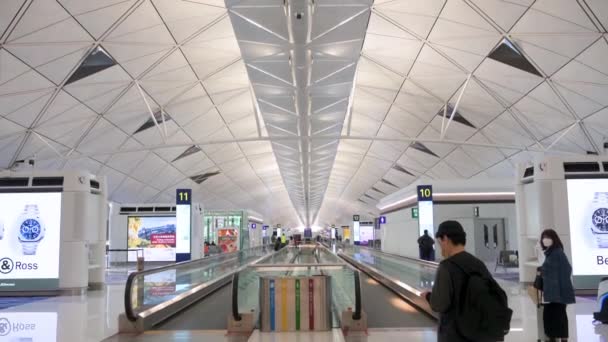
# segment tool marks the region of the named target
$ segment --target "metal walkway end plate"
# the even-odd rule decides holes
[[[368,327],[367,320],[367,316],[365,312],[361,311],[361,317],[358,321],[353,319],[353,310],[344,310],[341,315],[341,327],[344,336],[351,334],[360,334],[362,333],[366,335]]]
[[[251,334],[255,327],[254,321],[255,313],[241,313],[241,321],[236,321],[232,315],[229,315],[228,320],[228,334],[244,334],[242,333]]]

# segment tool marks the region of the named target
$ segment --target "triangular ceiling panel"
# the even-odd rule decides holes
[[[60,0],[59,2],[63,5],[88,32],[96,38],[99,38],[105,32],[136,3],[136,0],[102,0],[92,1],[70,0]]]
[[[416,0],[407,0],[405,1],[388,1],[384,4],[377,4],[376,10],[385,15],[397,23],[402,27],[421,37],[426,38],[430,32],[436,20],[436,17],[440,12],[444,4],[444,0],[431,0],[423,2]]]
[[[210,24],[227,12],[224,8],[202,5],[187,1],[161,0],[156,0],[154,3],[158,11],[162,14],[162,18],[177,41],[181,42],[206,26]]]
[[[51,96],[51,91],[46,91],[18,94],[7,96],[0,96],[0,116],[3,116],[25,127],[29,127],[36,118]]]
[[[68,21],[72,20],[70,14],[65,11],[60,4],[55,1],[33,1],[29,6],[24,14],[10,34],[7,41],[8,43],[32,33],[38,32],[43,29],[60,23],[64,21]]]
[[[175,41],[171,35],[167,30],[165,24],[159,16],[154,6],[151,1],[143,1],[136,9],[109,34],[106,40],[110,42],[133,43],[161,45],[174,45]]]

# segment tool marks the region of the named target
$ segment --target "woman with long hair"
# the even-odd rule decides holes
[[[566,305],[575,303],[575,296],[571,278],[572,274],[572,267],[563,249],[563,245],[557,233],[552,229],[545,229],[541,235],[540,243],[545,255],[545,260],[541,267],[542,287],[543,295],[545,304],[543,314],[543,319],[545,334],[552,341],[566,341],[568,338],[568,319],[566,311]]]

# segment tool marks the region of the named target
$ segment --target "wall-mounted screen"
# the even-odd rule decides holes
[[[608,179],[568,179],[567,184],[572,261],[573,275],[608,275]]]
[[[61,212],[62,193],[0,193],[0,291],[37,290],[58,288]]]
[[[370,224],[370,225],[361,223],[359,228],[360,234],[360,244],[363,245],[368,245],[368,244],[370,240],[374,240],[374,226]]]
[[[132,249],[143,248],[144,261],[175,261],[176,245],[176,218],[173,216],[128,216],[128,248]],[[129,253],[129,261],[135,261],[135,253]]]
[[[310,228],[305,228],[304,231],[304,237],[307,238],[311,239],[312,237],[312,229]]]

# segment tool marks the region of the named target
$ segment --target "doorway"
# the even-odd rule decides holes
[[[504,219],[475,219],[475,255],[487,264],[490,263],[495,263],[500,251],[506,250],[506,244]]]

